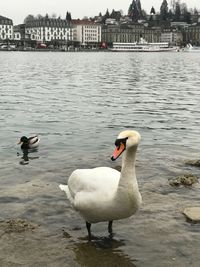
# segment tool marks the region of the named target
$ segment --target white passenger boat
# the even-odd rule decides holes
[[[113,44],[112,48],[108,49],[111,51],[118,52],[161,52],[174,51],[178,51],[178,47],[170,47],[168,42],[148,43],[143,39],[139,42],[131,43],[113,42]]]

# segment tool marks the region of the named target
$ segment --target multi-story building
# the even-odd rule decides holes
[[[14,35],[13,33],[14,38],[14,42],[17,48],[22,48],[27,46],[31,46],[32,40],[30,40],[30,35],[25,33],[25,24],[20,24],[13,27]],[[34,45],[35,47],[35,43],[34,41]]]
[[[74,38],[73,40],[81,45],[86,46],[96,45],[100,43],[101,41],[101,25],[97,23],[87,20],[81,20],[77,19],[79,20],[72,20],[71,23],[73,30],[74,34]]]
[[[184,40],[185,44],[190,43],[193,45],[195,45],[200,46],[200,23],[196,24],[198,25],[192,25],[186,28],[185,29],[183,34],[184,36]]]
[[[15,41],[22,41],[24,39],[25,33],[25,24],[20,24],[13,27],[13,37]]]
[[[35,19],[32,21],[28,21],[25,25],[25,34],[30,36],[30,40],[38,42],[46,43],[49,42],[65,43],[69,42],[73,40],[73,33],[71,28],[70,25],[67,20],[64,20],[59,18],[57,19],[50,18],[46,17],[39,19]]]
[[[125,24],[121,24],[115,25],[111,24],[105,25],[102,28],[102,41],[111,44],[114,42],[125,42],[130,43],[139,42],[142,36],[146,41],[151,42],[159,42],[160,40],[160,30],[150,29],[152,28],[147,27],[142,24],[136,23],[127,23]]]
[[[182,32],[177,30],[166,29],[162,31],[161,36],[161,42],[167,42],[173,45],[181,45],[183,40]]]
[[[7,41],[12,40],[13,38],[13,23],[11,19],[1,16],[0,17],[0,41],[4,40]]]

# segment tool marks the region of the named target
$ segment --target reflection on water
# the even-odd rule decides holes
[[[24,165],[30,164],[29,163],[29,161],[32,160],[39,159],[39,156],[28,156],[33,153],[37,153],[38,151],[38,149],[36,148],[32,149],[22,149],[22,155],[23,153],[22,157],[19,152],[17,152],[17,156],[20,156],[21,158],[19,162],[19,164]]]
[[[74,248],[75,255],[76,257],[76,261],[82,266],[92,267],[97,266],[114,266],[119,267],[124,266],[129,267],[136,267],[136,265],[129,259],[128,255],[125,255],[120,249],[120,247],[125,245],[123,241],[107,238],[101,238],[97,239],[92,241],[93,242],[82,243],[78,243]]]

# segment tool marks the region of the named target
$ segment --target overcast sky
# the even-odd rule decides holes
[[[24,18],[29,14],[35,15],[39,14],[44,15],[47,13],[51,15],[54,13],[62,18],[64,18],[67,11],[71,12],[72,18],[82,18],[85,16],[91,17],[99,14],[100,11],[104,15],[108,7],[110,12],[112,9],[117,10],[122,10],[126,15],[129,5],[131,4],[132,0],[95,0],[0,0],[0,15],[7,17],[13,20],[14,25],[18,24],[23,23]],[[159,11],[162,0],[141,0],[142,10],[143,8],[148,14],[153,5],[157,13]],[[192,8],[196,7],[200,11],[200,0],[184,0],[180,3],[186,3],[188,8]],[[167,0],[168,4],[170,5],[171,0]]]

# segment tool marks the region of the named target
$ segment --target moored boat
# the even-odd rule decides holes
[[[161,52],[174,51],[178,51],[178,47],[174,46],[175,47],[171,47],[168,42],[160,42],[148,43],[143,39],[139,42],[131,43],[113,42],[113,46],[108,50],[115,52]]]

